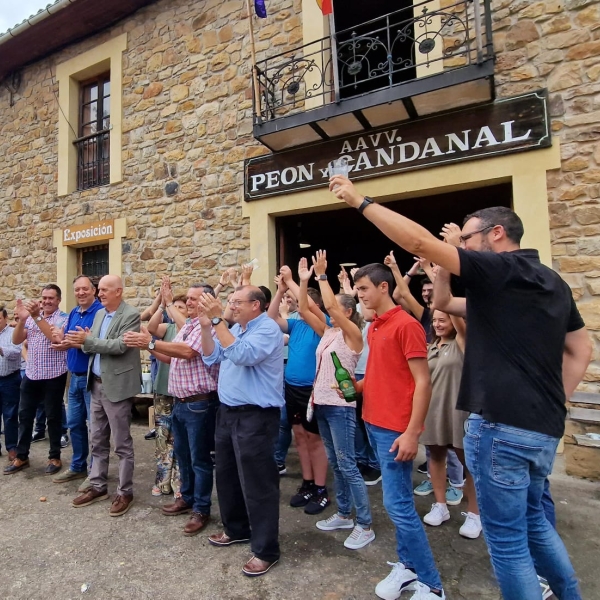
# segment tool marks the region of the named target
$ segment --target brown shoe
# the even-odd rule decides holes
[[[278,559],[272,562],[268,562],[260,559],[255,556],[251,556],[253,557],[243,566],[242,570],[244,574],[250,577],[254,577],[262,575],[266,573],[274,566],[278,563]]]
[[[209,535],[208,539],[209,543],[215,546],[227,546],[231,545],[235,543],[246,543],[250,541],[250,538],[238,539],[233,539],[228,536],[225,532],[221,532],[221,533]]]
[[[8,461],[9,463],[13,462],[16,458],[17,457],[16,450],[14,449],[8,451]]]
[[[114,517],[121,516],[127,512],[131,506],[133,502],[133,494],[123,495],[117,494],[113,500],[111,507],[109,510],[109,516]]]
[[[49,459],[48,464],[45,470],[45,474],[50,475],[54,475],[60,472],[62,468],[62,463],[60,459]]]
[[[164,505],[162,509],[163,514],[169,516],[173,516],[182,514],[187,513],[192,511],[192,507],[187,504],[182,498],[177,498],[173,503]]]
[[[12,474],[20,471],[30,466],[29,459],[24,460],[18,459],[20,458],[15,458],[8,466],[4,468],[3,472],[5,476],[6,475]]]
[[[192,512],[190,519],[186,525],[183,532],[185,536],[194,536],[198,534],[206,525],[210,519],[209,515],[204,514],[196,512]]]
[[[108,497],[107,491],[105,490],[100,491],[93,487],[89,489],[89,490],[73,499],[72,506],[76,508],[87,506],[93,503],[107,499]]]

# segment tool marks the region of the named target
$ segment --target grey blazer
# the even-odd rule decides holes
[[[115,312],[105,338],[99,339],[99,332],[106,313],[106,309],[100,309],[95,315],[90,335],[85,340],[81,350],[90,355],[87,376],[87,389],[91,390],[93,377],[92,366],[96,354],[100,354],[100,366],[103,388],[108,399],[112,402],[118,402],[134,396],[141,391],[141,371],[140,350],[136,348],[128,348],[124,343],[122,338],[124,333],[128,331],[140,332],[140,314],[135,308],[122,301]]]

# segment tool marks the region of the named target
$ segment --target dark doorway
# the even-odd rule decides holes
[[[414,43],[413,0],[334,0],[334,18],[337,42],[337,63],[341,98],[346,98],[370,92],[415,78],[416,72],[414,65]]]
[[[310,258],[317,249],[325,249],[327,253],[329,282],[334,283],[339,272],[341,263],[355,263],[359,266],[374,262],[381,262],[392,249],[402,272],[407,271],[414,262],[413,257],[398,247],[354,209],[347,209],[308,213],[277,218],[278,251],[278,268],[283,264],[289,264],[296,278],[298,261],[304,256],[311,262]],[[419,223],[437,236],[444,223],[453,222],[462,226],[464,216],[479,209],[494,206],[512,207],[512,187],[510,183],[386,203],[385,206]],[[299,244],[306,245],[310,243],[310,247],[301,248]]]

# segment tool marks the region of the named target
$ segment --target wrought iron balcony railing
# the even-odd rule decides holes
[[[77,189],[82,190],[103,185],[108,185],[110,181],[110,130],[106,129],[105,130],[82,137],[73,142],[76,146],[78,155],[77,174]]]
[[[257,77],[259,92],[255,97],[254,115],[256,124],[267,122],[293,113],[398,85],[413,80],[475,64],[481,64],[493,58],[490,0],[415,0],[413,5],[286,52],[268,58],[257,63]]]

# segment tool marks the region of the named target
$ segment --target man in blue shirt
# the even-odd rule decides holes
[[[274,456],[274,450],[278,435],[280,410],[283,405],[283,335],[278,325],[265,312],[266,298],[259,288],[252,286],[238,287],[229,302],[235,323],[231,330],[222,318],[222,307],[219,300],[204,293],[199,302],[203,360],[208,366],[221,362],[218,384],[218,391],[221,404],[217,415],[215,445],[216,459],[216,485],[224,531],[209,537],[209,542],[216,546],[226,546],[251,540],[252,556],[241,569],[246,576],[261,576],[278,562],[280,553],[278,537],[279,505],[279,475]],[[217,340],[212,337],[213,327]]]
[[[84,275],[80,275],[73,280],[74,292],[78,306],[71,311],[64,331],[54,331],[58,343],[52,344],[55,348],[63,350],[67,348],[67,365],[70,375],[70,383],[68,393],[68,410],[67,415],[68,427],[71,433],[73,453],[70,467],[53,478],[53,483],[63,483],[68,481],[87,477],[87,458],[89,453],[88,428],[86,421],[90,422],[90,408],[91,396],[87,388],[87,369],[89,356],[83,353],[81,346],[68,342],[63,339],[64,332],[75,332],[77,325],[83,329],[92,327],[94,317],[97,311],[102,308],[102,304],[95,298],[95,287],[90,278]]]

